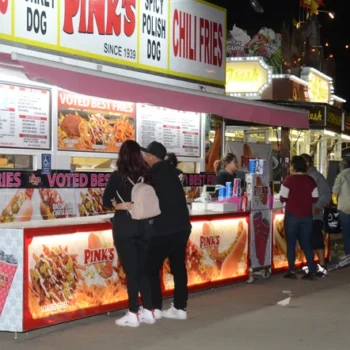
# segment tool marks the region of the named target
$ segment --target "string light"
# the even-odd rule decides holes
[[[325,46],[328,47],[329,45],[328,41],[326,44],[325,42]]]
[[[334,58],[334,55],[332,54],[328,56],[330,57],[328,58]]]
[[[349,49],[349,45],[346,45],[345,48],[348,49]]]

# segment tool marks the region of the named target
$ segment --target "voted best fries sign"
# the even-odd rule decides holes
[[[10,0],[0,0],[0,39],[31,46],[37,51],[48,50],[56,54],[60,52],[78,57],[95,59],[147,71],[151,71],[198,81],[208,82],[222,86],[224,85],[225,64],[225,48],[226,10],[200,0],[177,1],[173,0],[55,0],[39,1],[13,0],[13,6]]]

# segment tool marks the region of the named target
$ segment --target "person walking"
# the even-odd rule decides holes
[[[150,282],[145,267],[149,247],[153,233],[153,219],[139,220],[132,219],[129,210],[131,206],[131,194],[133,186],[131,182],[135,183],[142,177],[145,183],[150,183],[150,171],[142,156],[141,149],[138,143],[130,140],[124,142],[121,146],[117,163],[117,170],[112,173],[109,180],[103,195],[103,206],[115,209],[115,214],[112,221],[113,227],[113,238],[117,253],[126,275],[127,289],[129,304],[129,309],[125,316],[115,321],[118,326],[138,327],[141,322],[152,324],[156,322],[152,309],[152,304]],[[139,313],[139,293],[141,294],[143,307]]]
[[[173,165],[169,162],[164,160],[167,154],[166,149],[162,144],[155,141],[149,144],[147,148],[142,149],[144,152],[144,159],[151,169],[152,178],[152,182],[159,200],[161,215],[154,219],[155,231],[149,251],[149,257],[147,265],[151,285],[152,297],[152,304],[156,320],[162,317],[176,319],[187,319],[187,309],[188,292],[187,285],[186,252],[187,243],[191,232],[191,226],[189,213],[183,188]],[[171,307],[167,310],[162,311],[162,294],[160,280],[160,274],[164,261],[169,257],[171,272],[174,278],[174,301]]]
[[[314,165],[313,160],[311,156],[307,154],[302,154],[307,166],[307,174],[313,178],[317,185],[319,197],[317,202],[313,206],[313,225],[311,239],[311,245],[319,260],[316,270],[316,274],[318,277],[322,277],[326,276],[327,272],[326,268],[325,251],[325,246],[323,233],[324,221],[323,223],[324,214],[324,210],[325,206],[329,205],[331,198],[331,189],[327,181],[323,175],[318,171]],[[305,271],[308,272],[307,268]]]
[[[291,161],[290,172],[291,175],[286,178],[281,186],[280,195],[281,202],[285,204],[285,214],[284,225],[286,233],[287,243],[287,255],[289,271],[284,277],[291,279],[297,279],[295,268],[296,250],[296,245],[298,241],[306,257],[308,266],[308,272],[302,279],[316,280],[315,272],[314,255],[311,244],[311,239],[313,220],[313,204],[318,202],[318,192],[317,185],[313,178],[307,175],[307,166],[303,157],[299,156],[294,156]]]
[[[340,172],[337,177],[334,184],[333,188],[333,192],[337,199],[337,206],[339,214],[339,218],[341,225],[343,234],[343,238],[345,247],[345,254],[350,256],[350,159],[346,158],[341,161],[339,166]]]

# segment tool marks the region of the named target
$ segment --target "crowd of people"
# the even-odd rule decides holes
[[[141,148],[137,142],[129,140],[122,144],[117,162],[117,170],[112,173],[103,196],[103,205],[115,209],[115,214],[112,220],[114,243],[126,275],[129,307],[125,316],[115,321],[118,326],[138,327],[142,323],[154,324],[161,317],[183,320],[187,319],[187,302],[188,298],[186,260],[186,247],[191,231],[190,217],[182,185],[183,173],[177,168],[178,162],[175,154],[167,154],[166,148],[160,143],[154,141],[146,148]],[[332,191],[326,179],[314,166],[312,157],[306,154],[292,158],[290,165],[290,175],[284,180],[280,193],[280,201],[285,204],[285,227],[287,243],[287,257],[289,269],[284,278],[297,279],[295,264],[297,241],[304,252],[307,262],[303,279],[313,280],[326,275],[325,247],[323,234],[324,220],[324,210],[331,202],[332,192],[336,199],[343,232],[346,255],[350,254],[350,161],[345,159],[340,163],[340,172],[337,177]],[[145,205],[159,207],[159,215],[134,219],[132,209],[135,204],[133,191],[140,182],[149,186],[155,193],[156,203],[145,203]],[[229,153],[215,163],[216,173],[216,185],[234,181],[238,167],[237,157],[233,153]],[[169,309],[163,311],[162,294],[160,275],[165,259],[169,259],[171,272],[174,279],[174,301]],[[316,253],[319,263],[315,264],[314,257]],[[141,295],[142,306],[138,303]]]
[[[290,175],[284,181],[280,193],[280,201],[285,204],[285,221],[284,225],[286,233],[287,245],[287,255],[289,270],[284,277],[290,279],[296,279],[297,277],[295,266],[296,250],[297,241],[305,255],[307,261],[307,265],[304,269],[305,274],[302,279],[314,280],[318,277],[324,277],[327,273],[325,255],[325,248],[323,232],[325,216],[325,212],[332,202],[332,193],[333,191],[334,200],[338,205],[339,220],[341,224],[346,255],[350,255],[350,159],[345,159],[340,163],[339,172],[332,189],[325,178],[314,166],[312,157],[306,153],[299,156],[294,156],[291,161],[290,168]],[[316,266],[314,259],[315,253],[319,261]]]

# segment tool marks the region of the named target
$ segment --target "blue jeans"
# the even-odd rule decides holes
[[[285,217],[285,223],[284,221],[287,243],[287,256],[289,268],[290,271],[295,272],[296,246],[298,240],[300,246],[304,253],[307,260],[308,268],[310,272],[315,272],[314,253],[312,249],[311,240],[313,225],[313,218],[312,216],[300,218],[294,216],[286,212]]]
[[[339,211],[339,217],[342,229],[344,245],[345,245],[345,251],[346,255],[349,255],[350,253],[350,215],[343,212]]]

